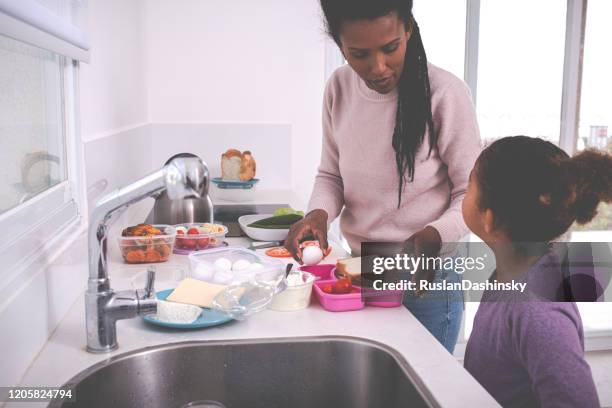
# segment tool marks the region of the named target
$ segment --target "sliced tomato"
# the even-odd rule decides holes
[[[292,257],[291,253],[285,248],[283,247],[274,247],[265,251],[266,255],[271,257],[282,258]]]

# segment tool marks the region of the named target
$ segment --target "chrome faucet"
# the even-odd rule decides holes
[[[129,290],[116,292],[112,290],[108,276],[106,257],[108,223],[114,213],[142,199],[165,190],[170,198],[175,199],[198,197],[208,189],[209,174],[207,166],[200,158],[176,158],[159,170],[102,198],[90,214],[88,239],[89,255],[89,276],[87,290],[85,294],[86,312],[87,351],[94,353],[110,352],[118,347],[116,332],[116,321],[156,312],[157,306],[154,290],[155,271],[151,267],[148,271],[146,288],[142,292]]]

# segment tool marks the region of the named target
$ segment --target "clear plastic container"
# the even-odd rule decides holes
[[[269,306],[269,309],[277,311],[294,311],[303,309],[308,307],[310,302],[313,284],[315,280],[315,276],[307,272],[299,271],[290,274],[288,278],[285,279],[287,286],[283,291],[275,295]],[[293,284],[296,279],[291,279],[291,276],[298,277],[298,280],[303,283]]]
[[[269,284],[276,287],[284,275],[285,263],[279,260],[261,256],[255,252],[241,247],[224,247],[203,251],[193,252],[189,257],[191,272],[190,277],[214,283],[228,285],[236,285],[248,282]]]
[[[175,225],[175,229],[181,227],[186,229],[187,231],[191,228],[197,228],[201,230],[206,229],[206,226],[217,231],[203,232],[199,234],[194,234],[190,235],[185,232],[185,235],[177,234],[174,252],[180,254],[188,254],[197,251],[221,246],[225,241],[225,237],[228,231],[227,227],[221,224],[199,223],[188,223]]]
[[[164,262],[168,260],[172,252],[175,241],[176,231],[174,227],[167,225],[162,225],[154,224],[153,227],[161,231],[162,235],[136,236],[126,237],[122,236],[118,238],[118,244],[122,255],[125,262],[131,264],[154,263]]]

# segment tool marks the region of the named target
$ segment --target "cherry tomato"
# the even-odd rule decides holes
[[[192,250],[196,249],[197,245],[197,240],[195,239],[182,239],[182,247],[183,249]]]
[[[346,294],[351,292],[352,290],[352,284],[350,279],[346,278],[344,278],[337,280],[334,284],[334,293],[341,294]]]
[[[197,245],[199,248],[200,249],[204,249],[208,247],[209,245],[209,238],[200,238],[198,239],[197,240]]]
[[[199,235],[200,233],[199,229],[194,227],[190,227],[187,233],[189,235]]]
[[[325,293],[332,294],[334,293],[333,288],[334,287],[330,284],[323,286],[322,289]]]

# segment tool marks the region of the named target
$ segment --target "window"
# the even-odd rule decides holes
[[[0,169],[0,214],[14,208],[67,179],[66,162],[63,93],[63,59],[56,54],[4,37],[0,37],[0,117],[0,135],[3,146],[0,156],[0,161],[4,164]]]
[[[474,38],[469,38],[466,50],[466,66],[477,66],[477,73],[472,83],[466,72],[466,79],[477,96],[476,103],[482,138],[486,143],[504,136],[522,134],[541,137],[559,145],[570,153],[587,148],[605,149],[612,151],[612,136],[608,127],[612,125],[612,112],[609,101],[612,96],[612,82],[607,71],[612,62],[608,41],[612,36],[612,31],[607,20],[612,13],[612,3],[606,0],[598,0],[561,2],[553,0],[533,2],[526,0],[512,1],[502,0],[488,1],[468,0],[467,22],[476,25],[467,29],[478,33]],[[612,349],[612,303],[580,303],[579,306],[587,339],[587,349]],[[610,242],[612,222],[612,206],[601,203],[598,216],[589,225],[572,227],[571,240],[586,242]],[[478,304],[473,302],[465,305],[463,342],[469,337]],[[476,19],[470,13],[470,5],[476,5]],[[469,50],[475,40],[477,53],[469,54]],[[459,357],[465,345],[460,342],[456,352]],[[579,119],[571,116],[580,107]],[[477,237],[471,236],[470,241],[480,241]],[[584,45],[580,40],[584,30]],[[580,61],[582,61],[582,75],[580,75]]]
[[[589,0],[588,4],[584,45],[583,68],[580,105],[580,114],[577,145],[577,149],[591,148],[605,150],[612,153],[612,79],[609,72],[612,65],[612,56],[610,52],[609,40],[612,36],[612,28],[609,24],[609,18],[612,14],[612,2],[605,0]],[[588,224],[583,226],[574,226],[572,231],[581,231],[575,234],[584,236],[586,231],[605,231],[609,234],[589,234],[596,241],[598,236],[607,235],[607,241],[611,242],[610,235],[612,228],[612,205],[601,203],[598,209],[598,216]]]
[[[429,0],[414,2],[413,14],[420,28],[422,38],[427,55],[428,61],[454,74],[460,78],[464,78],[464,66],[466,19],[466,0]],[[440,10],[445,10],[441,14]]]
[[[0,139],[2,146],[0,153],[0,256],[3,264],[0,270],[0,298],[6,298],[22,286],[37,269],[27,267],[44,256],[49,258],[56,242],[62,241],[69,226],[78,225],[84,203],[81,185],[81,151],[77,125],[77,74],[79,61],[88,61],[89,53],[85,33],[78,26],[83,20],[85,2],[72,0],[22,0],[18,2],[0,2]]]
[[[523,0],[507,1],[481,1],[480,16],[477,91],[478,96],[477,105],[478,119],[482,137],[487,141],[507,136],[522,134],[541,137],[558,144],[559,138],[565,38],[566,4],[557,0]]]

